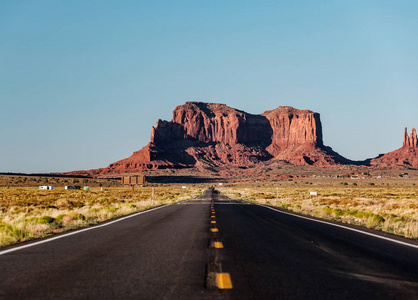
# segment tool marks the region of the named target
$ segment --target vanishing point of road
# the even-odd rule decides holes
[[[0,299],[351,299],[418,299],[418,246],[416,242],[384,234],[313,219],[272,208],[229,199],[210,187],[199,198],[156,208],[95,226],[44,239],[0,249]]]

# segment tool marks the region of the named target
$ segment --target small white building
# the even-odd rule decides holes
[[[65,186],[65,190],[80,190],[81,188],[81,186]]]
[[[52,186],[39,186],[39,190],[53,190],[54,187]]]

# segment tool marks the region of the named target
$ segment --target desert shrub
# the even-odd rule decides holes
[[[385,220],[382,216],[378,215],[374,215],[373,217],[376,222],[381,223],[385,222]]]
[[[338,208],[337,209],[333,209],[333,212],[334,216],[339,217],[339,216],[343,216],[344,215],[344,211]]]
[[[378,215],[372,215],[368,217],[366,223],[366,227],[371,228],[377,228],[381,227],[382,223],[384,223],[385,219],[382,217]]]
[[[55,219],[55,218],[48,216],[43,216],[38,219],[38,223],[43,224],[49,224],[54,223]]]
[[[80,213],[74,212],[69,215],[72,216],[74,220],[84,220],[86,219],[84,215]]]
[[[58,225],[62,225],[64,216],[65,216],[65,214],[62,214],[58,215],[55,219],[55,223],[60,224]]]
[[[372,214],[368,212],[358,211],[357,211],[354,213],[354,217],[362,219],[360,218],[368,218],[372,216]]]
[[[68,201],[68,204],[72,207],[76,208],[80,208],[84,206],[84,202],[80,201]]]
[[[107,207],[107,211],[111,213],[117,213],[115,212],[119,209],[117,207],[109,206],[111,207]]]
[[[333,209],[329,208],[331,207],[326,206],[322,208],[322,211],[327,214],[331,215],[333,211]]]
[[[12,241],[15,240],[19,241],[25,238],[26,237],[26,233],[22,230],[16,227],[9,224],[1,223],[0,224],[0,239],[3,240],[3,239],[7,241],[8,240]]]

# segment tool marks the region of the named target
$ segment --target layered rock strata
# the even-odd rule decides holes
[[[195,167],[203,169],[222,166],[247,167],[265,161],[274,159],[287,161],[296,165],[332,166],[338,163],[346,163],[350,162],[323,145],[322,134],[322,128],[319,114],[308,110],[300,110],[285,106],[257,115],[250,114],[227,106],[223,104],[194,102],[186,102],[186,104],[177,106],[173,112],[173,117],[171,121],[158,120],[151,132],[151,139],[150,143],[130,157],[111,164],[106,168],[91,170],[90,174],[136,172],[155,169],[170,169]]]
[[[330,167],[346,164],[369,165],[380,167],[397,166],[418,167],[417,150],[417,135],[414,127],[409,137],[406,129],[402,148],[379,157],[361,162],[356,162],[346,159],[323,144],[322,127],[319,114],[308,110],[299,110],[285,105],[258,115],[250,114],[227,106],[223,104],[195,102],[187,102],[176,107],[171,121],[158,120],[156,124],[152,129],[150,143],[129,157],[111,164],[107,168],[85,171],[81,173],[98,174],[139,172],[148,170],[165,169],[196,168],[202,170],[209,170],[215,167],[231,167],[244,168],[253,167],[262,162],[278,160],[283,161],[296,165]]]

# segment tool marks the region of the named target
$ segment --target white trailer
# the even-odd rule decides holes
[[[53,190],[54,187],[52,186],[39,186],[39,190]]]

